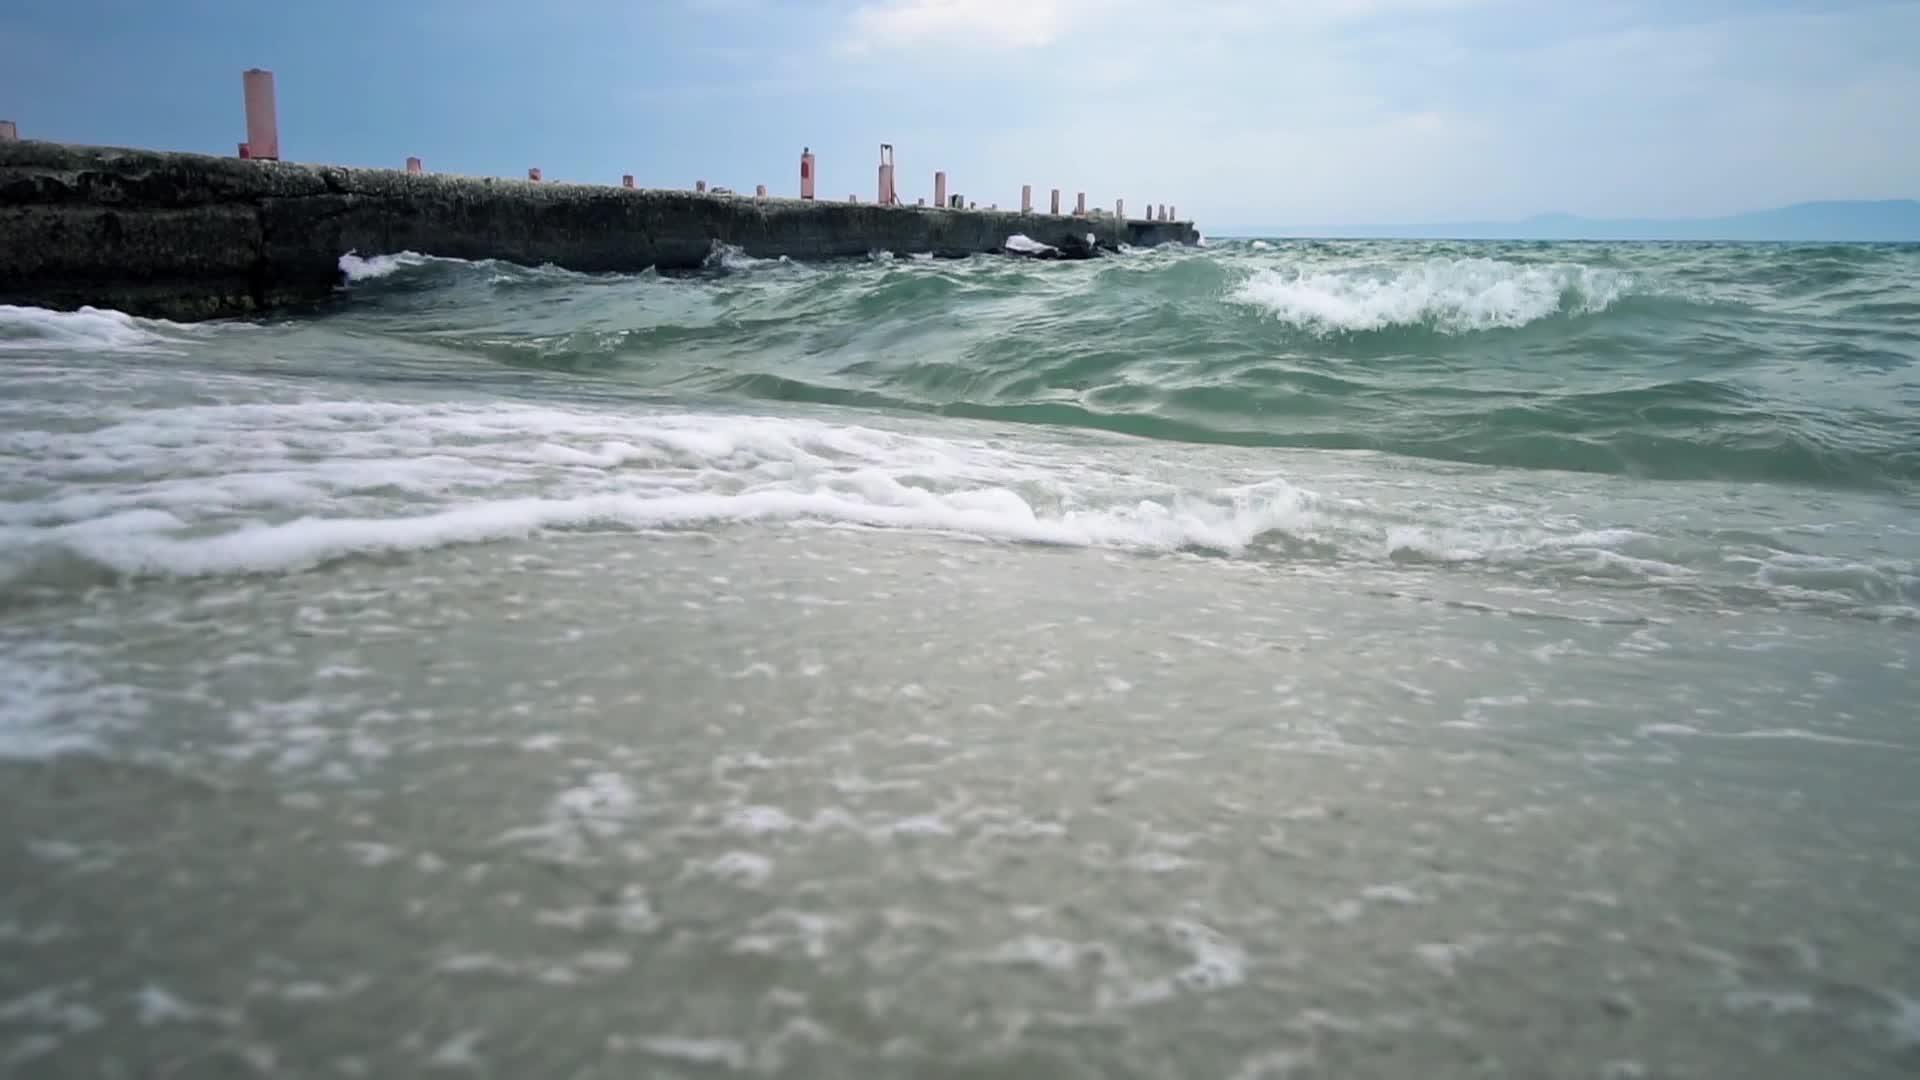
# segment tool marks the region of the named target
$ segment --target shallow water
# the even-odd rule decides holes
[[[1910,1076],[1920,1065],[1920,734],[1919,255],[1913,248],[1232,243],[1075,264],[897,259],[807,267],[724,258],[706,275],[600,277],[403,257],[351,261],[358,278],[327,312],[273,322],[182,327],[103,314],[0,309],[0,927],[0,1075],[69,1075]]]

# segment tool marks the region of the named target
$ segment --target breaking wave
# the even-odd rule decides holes
[[[1487,258],[1432,259],[1416,265],[1333,270],[1263,269],[1255,272],[1231,294],[1233,301],[1259,310],[1288,325],[1319,335],[1376,331],[1392,327],[1426,327],[1449,334],[1518,327],[1544,319],[1602,312],[1641,286],[1633,274],[1570,263],[1527,265]]]

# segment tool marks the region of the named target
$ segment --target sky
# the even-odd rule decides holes
[[[1920,0],[1586,0],[565,0],[334,0],[318,4],[225,0],[10,0],[0,7],[0,112],[28,138],[231,154],[245,134],[240,72],[255,66],[275,71],[283,158],[396,168],[411,154],[435,171],[516,177],[537,165],[548,179],[688,187],[696,181],[794,195],[802,146],[817,154],[822,196],[873,198],[880,142],[894,144],[902,196],[930,196],[935,169],[978,204],[1017,205],[1021,184],[1088,194],[1091,205],[1170,203],[1203,226],[1509,220],[1552,211],[1611,217],[1720,215],[1815,199],[1920,198]]]

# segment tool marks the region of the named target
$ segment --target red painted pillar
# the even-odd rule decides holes
[[[244,71],[243,76],[248,150],[250,159],[279,160],[280,154],[278,139],[274,79],[271,72],[255,68]]]
[[[1050,213],[1054,215],[1060,215],[1060,208],[1061,194],[1059,189],[1051,189]]]
[[[408,157],[406,160],[406,172],[410,175],[419,175],[423,174],[423,164],[421,159],[417,157]]]
[[[1031,213],[1032,209],[1031,189],[1031,185],[1023,185],[1022,189],[1021,204],[1021,209],[1022,213]]]
[[[531,182],[539,182],[543,179],[541,169],[537,167],[533,167],[528,169],[528,180]]]
[[[249,147],[245,141],[238,144],[237,153],[238,157],[243,160],[247,160],[250,156]]]
[[[936,171],[934,179],[934,203],[936,207],[945,207],[947,203],[947,179],[945,171]]]
[[[815,187],[816,175],[815,158],[808,148],[803,147],[800,166],[800,198],[812,201],[815,197]]]

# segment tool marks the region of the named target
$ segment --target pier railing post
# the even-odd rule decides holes
[[[528,169],[528,180],[531,182],[541,182],[542,178],[541,168],[533,167]]]
[[[1169,207],[1168,218],[1169,222],[1177,222],[1179,219],[1177,211],[1177,207]]]
[[[1126,220],[1124,208],[1124,199],[1116,199],[1115,208],[1115,217],[1122,222]]]
[[[877,202],[885,207],[898,204],[894,183],[894,157],[892,144],[881,144],[881,158],[879,166],[877,193]]]
[[[947,179],[945,171],[937,171],[934,175],[934,204],[939,207],[944,207],[948,205],[947,192]]]
[[[410,175],[422,175],[424,170],[422,160],[418,157],[409,156],[406,160],[406,172]]]
[[[1060,188],[1051,189],[1050,213],[1056,216],[1060,214],[1061,196]]]
[[[765,184],[756,185],[756,198],[763,199],[767,197],[767,188]]]
[[[1030,214],[1032,210],[1032,190],[1031,185],[1023,185],[1021,197],[1021,210],[1023,214]]]
[[[628,189],[633,189],[635,185],[633,174],[623,174],[622,179],[622,187]]]
[[[707,190],[707,185],[706,180],[702,179],[696,181],[695,188],[695,193],[705,193]]]
[[[274,79],[271,72],[255,68],[243,72],[243,80],[248,150],[248,158],[258,160],[278,160],[280,156],[278,139]]]
[[[18,141],[19,137],[16,122],[9,120],[0,120],[0,142],[9,142]]]
[[[815,184],[816,176],[815,157],[808,148],[803,147],[800,165],[800,198],[804,200],[813,200],[815,196]]]
[[[1078,192],[1076,200],[1075,216],[1080,216],[1084,217],[1086,214],[1086,196],[1084,192]]]

